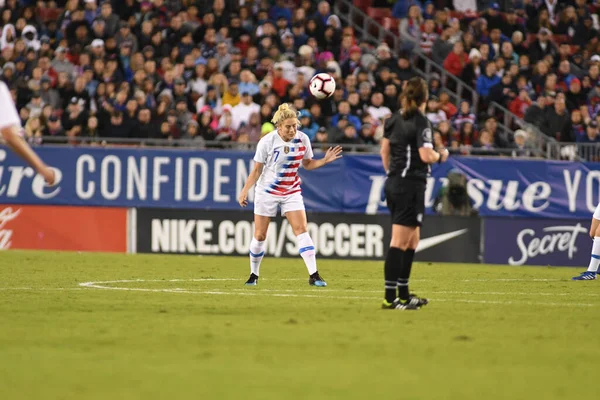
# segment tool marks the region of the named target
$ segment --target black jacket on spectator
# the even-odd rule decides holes
[[[130,137],[135,138],[141,139],[154,138],[160,138],[161,136],[159,127],[155,124],[149,123],[151,124],[138,124],[135,130],[132,131]]]
[[[555,58],[558,52],[556,47],[551,41],[547,42],[546,49],[542,48],[540,41],[537,39],[529,46],[529,50],[531,65],[543,59],[547,55],[551,55]]]
[[[575,109],[579,109],[582,106],[587,104],[587,97],[584,93],[580,91],[580,93],[574,93],[570,91],[566,93],[566,98],[567,108],[571,111]]]
[[[114,125],[112,122],[108,121],[101,132],[100,136],[106,138],[115,138],[124,139],[129,138],[132,131],[130,125],[123,120],[122,124]]]
[[[572,132],[569,112],[566,110],[562,115],[558,115],[554,107],[549,107],[545,110],[544,117],[544,121],[541,127],[542,131],[547,135],[556,139],[557,140],[565,142],[574,141],[572,137]]]
[[[527,110],[524,117],[525,121],[538,127],[541,127],[544,122],[545,114],[545,109],[541,108],[536,104],[532,104]]]

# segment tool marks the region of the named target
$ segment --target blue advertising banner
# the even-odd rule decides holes
[[[484,218],[484,262],[492,264],[527,265],[577,266],[586,268],[589,262],[592,245],[592,241],[588,234],[589,226],[589,220],[564,220],[517,218]]]
[[[59,184],[52,188],[45,187],[43,181],[13,153],[0,146],[0,204],[97,205],[101,206],[224,209],[238,209],[237,198],[252,167],[252,153],[231,151],[175,149],[170,150],[79,147],[42,147],[37,149],[41,156],[59,171]],[[447,181],[446,175],[453,169],[461,170],[468,178],[467,190],[474,206],[481,216],[510,216],[540,218],[589,218],[600,199],[600,171],[596,170],[598,164],[554,161],[477,158],[459,157],[441,165],[434,165],[428,183],[426,197],[427,212],[431,215],[437,192]],[[378,155],[345,155],[341,160],[314,171],[301,170],[303,194],[308,211],[337,212],[374,214],[387,212],[383,190],[386,178]]]

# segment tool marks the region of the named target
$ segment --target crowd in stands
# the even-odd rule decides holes
[[[316,143],[375,144],[381,136],[383,120],[398,108],[398,97],[403,81],[415,75],[407,59],[393,59],[389,47],[361,41],[350,27],[344,27],[327,2],[276,0],[241,1],[207,0],[98,1],[94,0],[41,1],[25,6],[15,0],[0,0],[0,51],[1,79],[9,85],[20,113],[27,137],[31,142],[40,142],[50,137],[107,139],[167,139],[173,142],[183,139],[201,146],[207,141],[252,143],[274,128],[270,121],[279,103],[290,102],[299,110],[304,132]],[[331,98],[319,102],[308,92],[308,81],[318,72],[328,72],[337,80],[337,89]]]
[[[399,20],[398,27],[405,51],[394,55],[386,43],[374,43],[357,36],[352,27],[344,26],[327,1],[295,0],[228,1],[224,0],[104,0],[30,1],[0,0],[0,54],[1,78],[11,88],[29,140],[40,143],[43,137],[142,139],[190,140],[201,145],[207,141],[252,143],[274,128],[269,120],[280,102],[290,102],[299,110],[303,129],[315,143],[376,144],[381,137],[385,118],[397,109],[403,82],[417,75],[411,55],[413,51],[423,51],[447,70],[477,89],[486,104],[494,100],[541,129],[548,135],[562,141],[597,142],[600,119],[600,66],[596,8],[584,0],[565,1],[549,0],[508,1],[512,8],[503,8],[496,2],[462,1],[376,0],[368,5],[388,7]],[[429,77],[431,97],[426,112],[436,129],[433,139],[439,144],[466,152],[474,146],[493,154],[497,148],[512,148],[524,155],[529,154],[522,136],[500,134],[495,117],[482,117],[466,100],[453,105],[438,75]],[[319,102],[307,91],[308,81],[317,72],[327,72],[336,78],[337,89],[331,98]]]
[[[491,102],[495,102],[509,110],[518,117],[536,126],[546,135],[562,142],[599,143],[598,127],[600,123],[600,50],[598,16],[600,6],[597,1],[583,0],[508,0],[499,2],[482,0],[442,0],[430,1],[408,0],[375,0],[354,2],[366,10],[373,7],[390,7],[404,48],[408,51],[421,51],[453,75],[475,88],[481,99],[479,110],[471,110],[467,101],[457,105],[450,104],[447,96],[434,97],[428,104],[428,114],[431,120],[440,127],[443,142],[451,147],[478,142],[483,147],[491,135],[491,148],[518,147],[524,132],[509,138],[489,131],[487,118],[478,118]],[[432,76],[433,93],[439,88],[438,76]]]

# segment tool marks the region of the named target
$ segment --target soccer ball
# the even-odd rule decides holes
[[[312,95],[318,99],[324,99],[332,96],[336,88],[336,84],[334,78],[330,75],[326,73],[319,73],[312,78],[309,83],[309,89]]]

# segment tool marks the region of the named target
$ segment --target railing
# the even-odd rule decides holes
[[[547,143],[547,153],[549,159],[575,161],[600,162],[600,144],[594,143],[560,143],[555,141]]]
[[[35,146],[58,145],[75,147],[80,146],[105,147],[117,148],[122,147],[155,148],[166,148],[195,151],[210,150],[228,150],[255,151],[258,143],[247,143],[216,141],[210,141],[186,139],[135,139],[125,138],[63,137],[45,136],[28,141]],[[524,158],[540,157],[533,148],[522,151],[510,148],[506,149],[501,148],[489,150],[467,146],[463,146],[458,149],[448,149],[453,156],[474,156]],[[345,152],[354,153],[378,153],[380,149],[379,145],[363,144],[312,143],[314,152],[321,152],[338,145],[342,146]]]
[[[119,147],[150,147],[173,148],[195,150],[226,149],[229,150],[255,150],[258,143],[247,143],[220,141],[206,141],[202,139],[188,139],[184,138],[178,139],[142,139],[98,137],[63,137],[45,136],[40,138],[28,139],[29,143],[35,146],[44,145],[86,146]],[[313,150],[318,151],[323,151],[327,149],[338,145],[342,146],[345,152],[379,153],[379,145],[360,144],[313,143]]]

